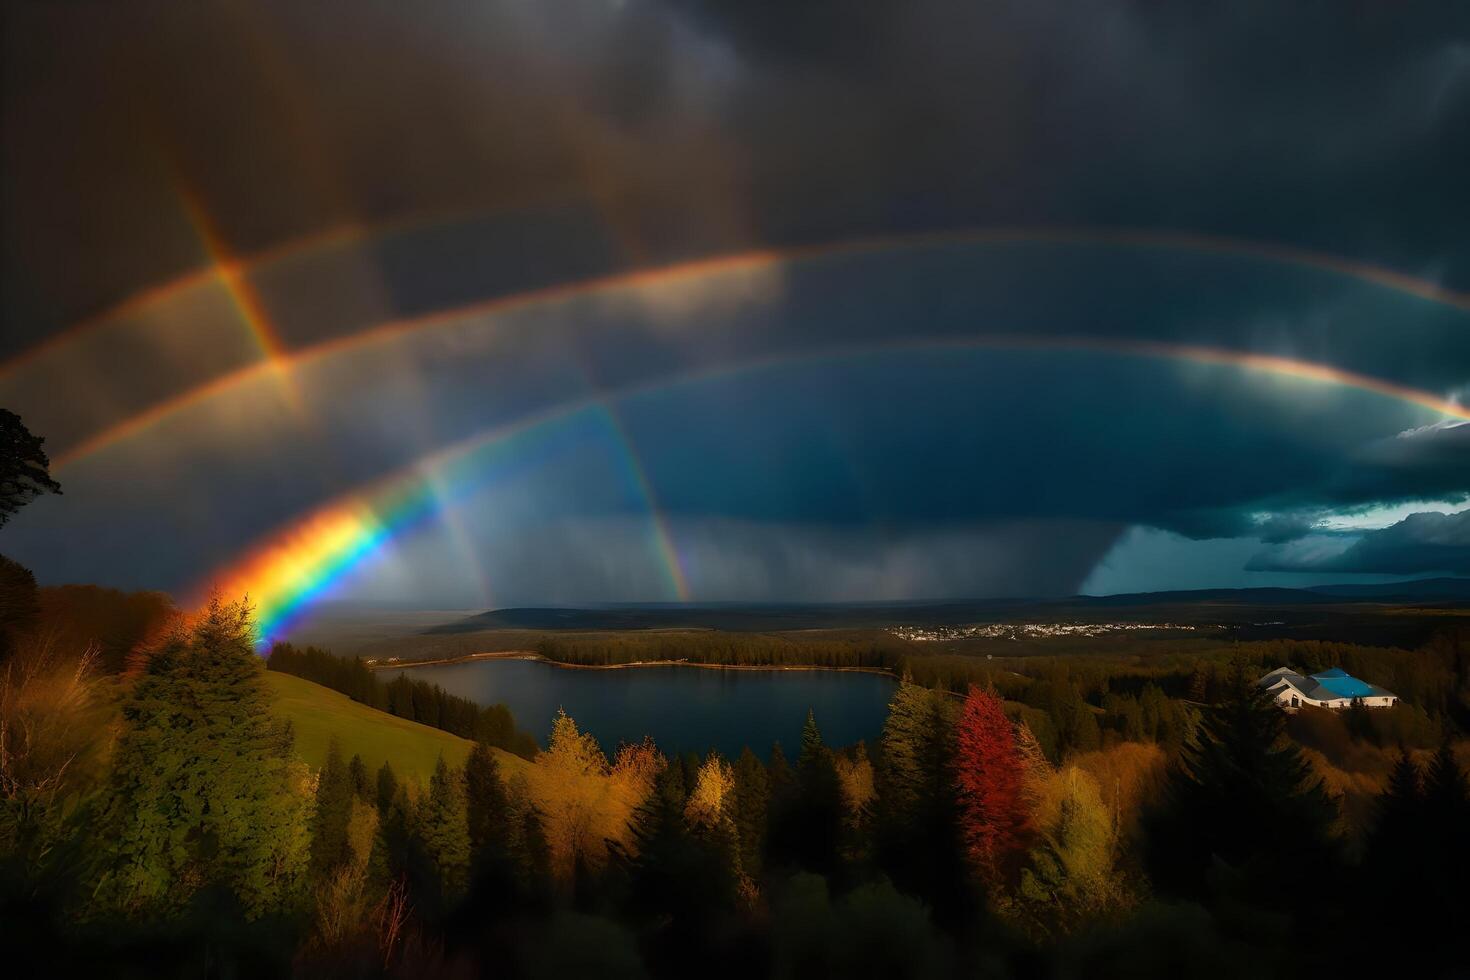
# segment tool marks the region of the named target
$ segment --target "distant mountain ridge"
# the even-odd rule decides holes
[[[1182,621],[1239,620],[1248,609],[1378,603],[1391,604],[1429,604],[1455,607],[1470,604],[1470,578],[1435,578],[1396,583],[1327,585],[1302,588],[1261,588],[1186,590],[1048,599],[1004,598],[999,599],[853,603],[791,603],[629,604],[592,607],[523,607],[492,610],[424,630],[425,634],[450,634],[502,629],[547,630],[609,630],[702,629],[738,632],[834,628],[871,629],[911,624],[953,624],[1041,617],[1052,619],[1095,619],[1101,610],[1130,610],[1133,617],[1148,609],[1152,618],[1169,619],[1171,608]],[[1236,607],[1228,615],[1219,607]]]

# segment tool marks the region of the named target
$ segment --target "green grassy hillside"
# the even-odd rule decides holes
[[[275,713],[293,723],[297,754],[312,767],[319,767],[325,762],[330,738],[337,737],[345,759],[359,753],[372,773],[387,760],[401,780],[417,780],[426,784],[441,753],[451,765],[462,765],[473,743],[443,731],[369,708],[327,688],[281,672],[269,671],[265,677],[276,699]],[[525,760],[497,749],[502,774],[507,776],[530,766]]]

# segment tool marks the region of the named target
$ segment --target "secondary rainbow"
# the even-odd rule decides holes
[[[1281,357],[1193,345],[1099,340],[1095,338],[1038,338],[1009,336],[967,339],[934,338],[796,352],[702,369],[556,405],[438,450],[400,470],[339,497],[278,530],[231,565],[209,577],[197,591],[202,595],[215,589],[230,597],[248,595],[255,606],[262,643],[277,637],[322,596],[395,537],[435,517],[446,505],[494,479],[499,466],[512,464],[517,449],[556,433],[559,427],[583,415],[598,422],[612,441],[647,512],[656,553],[673,597],[686,602],[692,594],[677,549],[643,462],[617,413],[616,401],[652,392],[793,364],[907,351],[956,350],[998,350],[1080,352],[1159,359],[1256,372],[1313,383],[1354,389],[1412,404],[1439,413],[1470,419],[1470,411],[1420,392],[1330,367]]]
[[[755,270],[791,263],[867,253],[953,245],[1047,243],[1142,248],[1176,248],[1208,254],[1232,255],[1307,268],[1360,280],[1462,310],[1470,310],[1470,296],[1408,275],[1359,262],[1283,246],[1185,233],[1085,228],[996,228],[873,238],[738,253],[564,283],[380,324],[370,329],[286,353],[228,372],[154,405],[97,433],[56,455],[53,467],[59,471],[106,447],[140,435],[186,409],[272,373],[290,371],[330,356],[468,320],[616,290],[672,285],[709,276]],[[1417,392],[1411,397],[1446,414],[1464,418],[1463,409],[1430,393]]]

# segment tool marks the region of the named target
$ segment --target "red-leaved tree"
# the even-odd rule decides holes
[[[1017,747],[1011,722],[1005,716],[1000,698],[971,685],[956,725],[957,746],[954,760],[960,807],[960,828],[968,856],[983,879],[995,884],[1009,877],[1025,845],[1028,817],[1024,799],[1023,759]]]

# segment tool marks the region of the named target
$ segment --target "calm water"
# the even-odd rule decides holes
[[[610,753],[622,742],[635,742],[650,734],[665,753],[704,752],[712,748],[733,759],[746,744],[764,758],[777,739],[790,758],[799,748],[801,731],[808,709],[814,710],[825,741],[834,746],[874,740],[880,732],[896,682],[885,676],[852,672],[716,670],[676,666],[599,670],[564,669],[536,661],[500,660],[404,669],[411,677],[438,684],[447,691],[486,704],[503,702],[512,710],[518,727],[534,734],[544,747],[554,714],[561,706]]]

